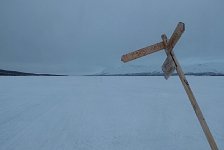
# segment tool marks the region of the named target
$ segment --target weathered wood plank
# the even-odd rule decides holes
[[[172,51],[172,50],[176,44],[177,42],[178,41],[185,30],[185,24],[181,22],[179,22],[172,35],[171,38],[170,38],[168,43],[167,44],[167,50],[168,52]]]
[[[121,57],[121,59],[123,62],[127,62],[138,58],[141,57],[145,56],[152,53],[156,52],[165,48],[163,42],[159,42],[161,43],[157,43],[153,45],[146,47],[130,53],[126,54]]]
[[[171,56],[169,55],[167,55],[167,57],[162,66],[162,71],[164,72],[164,76],[166,80],[168,79],[175,70],[175,68],[176,70],[175,65]]]

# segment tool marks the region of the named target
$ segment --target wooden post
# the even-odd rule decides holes
[[[218,148],[214,139],[207,124],[198,104],[193,93],[181,67],[175,55],[173,51],[172,52],[173,46],[169,46],[168,48],[168,43],[169,43],[165,34],[163,34],[162,37],[163,42],[165,47],[166,47],[165,49],[168,56],[170,54],[174,62],[176,68],[177,74],[178,74],[182,84],[183,85],[186,92],[193,108],[197,117],[209,143],[212,150],[218,150]]]
[[[193,108],[202,128],[205,134],[210,146],[212,150],[218,150],[218,148],[214,139],[205,120],[198,104],[195,98],[188,82],[176,57],[175,56],[174,52],[172,51],[174,47],[178,41],[185,30],[185,26],[183,22],[179,22],[172,35],[170,39],[168,40],[165,34],[162,35],[162,39],[163,41],[136,51],[123,55],[121,59],[123,62],[127,62],[144,56],[158,51],[164,48],[167,55],[167,58],[163,64],[162,69],[166,78],[167,80],[172,73],[176,68],[177,73],[186,92]]]

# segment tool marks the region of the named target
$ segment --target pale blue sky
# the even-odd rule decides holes
[[[157,0],[90,0],[37,0],[33,1],[29,0],[0,0],[0,68],[31,72],[77,74],[83,74],[96,72],[109,67],[117,67],[123,65],[120,59],[121,55],[131,51],[160,41],[161,34],[165,32],[169,38],[179,21],[185,22],[186,30],[176,47],[175,51],[179,59],[186,60],[190,58],[195,59],[223,59],[224,41],[223,35],[224,31],[224,2],[221,0]],[[165,58],[164,51],[127,64],[145,65],[155,63],[160,67]]]

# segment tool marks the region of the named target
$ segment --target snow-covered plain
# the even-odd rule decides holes
[[[162,150],[166,149],[173,150],[189,150],[210,149],[206,139],[178,77],[172,77],[167,81],[162,77],[98,77],[73,76],[69,77],[0,77],[0,150],[150,150]],[[189,76],[187,77],[209,126],[218,145],[219,149],[224,149],[224,77],[201,77]]]

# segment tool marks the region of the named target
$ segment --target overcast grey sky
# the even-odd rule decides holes
[[[223,59],[224,49],[224,40],[223,36],[224,30],[224,0],[124,0],[33,0],[0,0],[0,68],[24,71],[30,72],[82,74],[96,72],[108,67],[117,67],[123,65],[120,59],[121,55],[130,51],[150,45],[161,40],[160,35],[165,32],[169,38],[179,21],[185,22],[186,30],[177,46],[176,45],[175,51],[180,60],[195,59]],[[152,63],[158,63],[159,68],[166,57],[163,51],[130,63],[128,64],[146,65]]]

